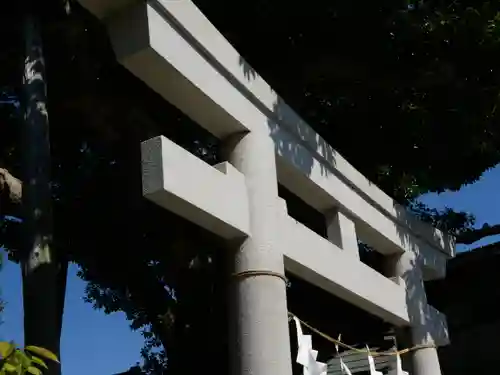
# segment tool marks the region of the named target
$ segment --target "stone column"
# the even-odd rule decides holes
[[[251,236],[234,244],[234,251],[230,255],[230,265],[233,276],[231,280],[229,305],[230,342],[229,340],[231,371],[231,375],[291,375],[292,371],[286,297],[286,284],[284,278],[284,267],[283,256],[279,239],[279,219],[282,214],[279,205],[274,144],[268,134],[250,133],[232,135],[225,143],[225,152],[228,160],[241,172],[245,175],[248,196]]]
[[[387,266],[388,276],[394,277],[396,282],[403,283],[406,287],[408,312],[409,314],[411,327],[410,328],[412,345],[434,345],[433,340],[429,333],[429,328],[431,325],[426,315],[427,307],[427,300],[421,270],[414,253],[408,252],[389,257]],[[411,361],[413,368],[411,375],[441,375],[441,371],[436,347],[425,347],[412,352],[412,357]]]

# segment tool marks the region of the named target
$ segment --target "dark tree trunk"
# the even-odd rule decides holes
[[[50,167],[51,163],[45,73],[39,16],[36,7],[36,2],[26,0],[22,15],[23,51],[23,96],[24,122],[22,131],[23,175],[23,239],[22,262],[25,344],[43,347],[60,356],[60,340],[67,270],[67,262],[63,261],[54,249],[53,240]],[[50,369],[44,373],[50,375],[62,374],[58,363],[48,363]]]

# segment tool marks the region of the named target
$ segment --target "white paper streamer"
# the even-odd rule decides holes
[[[391,369],[388,373],[387,375],[409,375],[409,373],[403,370],[402,367],[401,359],[398,353],[396,356],[396,363],[395,368]]]
[[[366,346],[367,351],[368,363],[369,363],[370,375],[383,375],[383,373],[379,371],[377,371],[375,367],[375,363],[373,357],[370,355],[369,348],[370,347]]]
[[[342,374],[351,375],[352,375],[351,371],[350,370],[346,364],[344,362],[339,352],[339,349],[338,344],[335,344],[335,346],[340,365],[341,371]]]
[[[304,335],[302,329],[300,322],[298,318],[294,317],[297,333],[298,349],[296,362],[303,366],[303,375],[327,375],[327,364],[316,361],[318,352],[312,349],[312,339],[311,335]]]

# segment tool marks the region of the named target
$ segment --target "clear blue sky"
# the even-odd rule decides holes
[[[111,375],[117,372],[126,370],[140,359],[139,352],[142,345],[142,338],[139,333],[131,332],[123,314],[119,312],[109,316],[94,310],[82,300],[85,284],[76,277],[76,267],[71,266],[69,274],[62,340],[62,360],[64,373],[70,375],[91,375]],[[479,225],[485,222],[500,223],[500,202],[498,198],[500,182],[500,166],[485,173],[480,181],[455,193],[449,192],[438,195],[423,196],[422,201],[440,209],[446,206],[475,213]],[[7,262],[0,274],[0,285],[2,289],[2,296],[7,302],[6,310],[3,317],[5,323],[0,326],[0,340],[14,340],[22,345],[22,308],[20,271],[17,265]],[[491,237],[488,241],[500,239]]]
[[[63,367],[63,373],[69,375],[111,375],[126,370],[140,360],[140,351],[142,347],[143,339],[139,333],[131,331],[123,313],[118,313],[107,315],[100,311],[93,310],[91,305],[81,300],[84,293],[85,283],[76,276],[77,268],[73,265],[69,270],[61,348],[61,356]],[[3,269],[0,273],[0,282],[2,297],[7,303],[3,318],[4,323],[0,327],[0,340],[13,340],[19,344],[23,344],[21,281],[19,266],[10,262],[6,262]]]
[[[422,201],[433,207],[438,208],[449,207],[455,209],[473,213],[476,217],[476,226],[481,226],[485,223],[494,224],[500,224],[500,166],[499,166],[484,173],[481,179],[476,183],[463,187],[459,192],[446,192],[438,195],[432,194],[422,197]],[[456,248],[459,251],[463,251],[496,241],[500,241],[500,236],[491,236],[469,246],[462,245]]]

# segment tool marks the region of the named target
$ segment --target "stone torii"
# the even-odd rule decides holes
[[[276,171],[265,161],[274,160],[274,151],[267,138],[245,133],[227,141],[226,153],[229,160],[212,167],[164,137],[156,137],[142,143],[143,193],[146,198],[235,244],[231,273],[238,276],[233,279],[232,312],[231,321],[238,327],[232,327],[237,336],[232,338],[240,345],[233,357],[238,359],[238,366],[249,366],[233,370],[235,374],[268,373],[290,374],[290,351],[288,334],[284,269],[288,269],[328,290],[336,289],[337,296],[339,287],[348,289],[351,293],[347,298],[377,315],[399,326],[410,325],[412,329],[414,344],[424,346],[414,354],[415,375],[440,375],[437,353],[432,344],[445,345],[448,341],[445,318],[427,303],[421,274],[414,255],[408,252],[388,258],[387,267],[392,272],[393,280],[387,279],[359,261],[352,247],[345,246],[354,243],[352,228],[343,224],[346,220],[338,212],[330,216],[329,236],[331,241],[325,240],[287,215],[285,202],[277,195]],[[379,299],[370,290],[370,283],[402,299],[396,305],[403,303],[407,308],[399,312],[394,311],[392,302],[384,300],[383,290],[378,291]],[[280,356],[287,361],[268,360],[255,361],[250,358],[265,358],[269,356]],[[332,242],[344,244],[345,251]],[[273,373],[269,369],[270,364],[277,367]]]
[[[159,0],[78,0],[81,4],[106,24],[117,60],[135,76],[222,142],[226,161],[211,167],[163,136],[142,143],[144,197],[226,239],[232,249],[230,317],[232,375],[290,375],[292,371],[284,274],[285,269],[307,281],[381,318],[399,328],[410,328],[413,345],[421,345],[412,354],[414,366],[413,375],[441,375],[435,345],[446,345],[448,341],[445,317],[427,304],[422,279],[444,278],[447,260],[454,255],[453,239],[410,216],[389,197],[357,171],[288,106],[255,71],[248,75],[249,68],[240,55],[190,0],[177,1]],[[278,197],[278,181],[325,217],[328,229],[327,239],[321,237],[287,215],[286,203]],[[385,276],[359,261],[357,238],[387,257]]]

